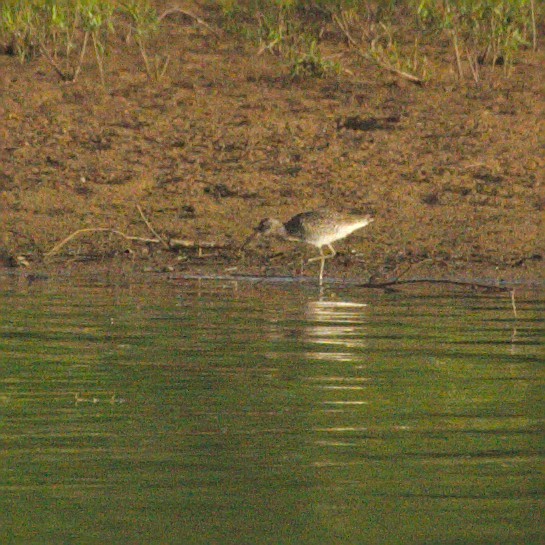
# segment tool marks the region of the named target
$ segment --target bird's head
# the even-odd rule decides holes
[[[261,220],[250,236],[246,239],[241,248],[241,250],[245,248],[251,241],[262,236],[280,236],[280,237],[285,235],[285,229],[283,223],[278,220],[274,218],[266,218]]]
[[[266,218],[261,220],[257,227],[253,231],[259,236],[278,235],[282,235],[284,231],[284,227],[282,223],[278,220],[274,218]]]

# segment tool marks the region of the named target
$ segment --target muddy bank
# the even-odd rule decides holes
[[[20,266],[33,271],[54,271],[83,267],[121,266],[150,271],[262,274],[299,274],[302,260],[315,250],[277,241],[264,241],[239,254],[238,247],[262,217],[273,216],[285,220],[295,213],[324,205],[338,209],[371,211],[376,217],[374,224],[336,245],[340,255],[327,265],[326,274],[348,278],[382,278],[397,274],[538,280],[545,278],[545,56],[539,52],[520,60],[508,79],[499,70],[476,86],[457,84],[453,73],[440,73],[423,88],[376,68],[359,64],[342,44],[330,44],[328,53],[341,59],[348,70],[321,78],[291,79],[280,59],[269,55],[257,56],[254,48],[227,34],[219,41],[201,26],[173,20],[165,23],[162,47],[172,58],[167,76],[159,83],[149,83],[137,57],[111,55],[106,66],[107,86],[103,90],[91,65],[77,84],[62,83],[40,57],[22,66],[15,57],[0,55],[0,260],[4,266]],[[137,209],[138,204],[160,238],[193,241],[196,247],[168,250],[160,244],[125,239],[109,232],[88,232],[77,236],[46,261],[44,255],[77,229],[111,228],[133,237],[154,238]]]

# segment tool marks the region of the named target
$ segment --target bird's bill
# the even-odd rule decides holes
[[[240,251],[244,250],[250,243],[258,237],[261,233],[256,229],[247,237],[240,248]]]

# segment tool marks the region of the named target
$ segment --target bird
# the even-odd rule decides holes
[[[325,260],[332,258],[337,254],[331,243],[346,237],[355,231],[364,227],[375,220],[370,214],[361,215],[342,213],[323,208],[299,213],[284,223],[274,218],[268,218],[262,219],[253,232],[244,242],[241,249],[245,248],[254,238],[261,236],[276,236],[286,240],[302,242],[312,245],[318,248],[320,255],[309,259],[308,262],[320,261],[319,284],[322,285]],[[324,245],[329,248],[330,254],[325,254],[323,250]]]

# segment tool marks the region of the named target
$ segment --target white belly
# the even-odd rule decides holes
[[[319,233],[307,238],[307,242],[318,247],[326,245],[346,237],[355,231],[368,225],[373,220],[365,219],[351,224],[333,225]]]

